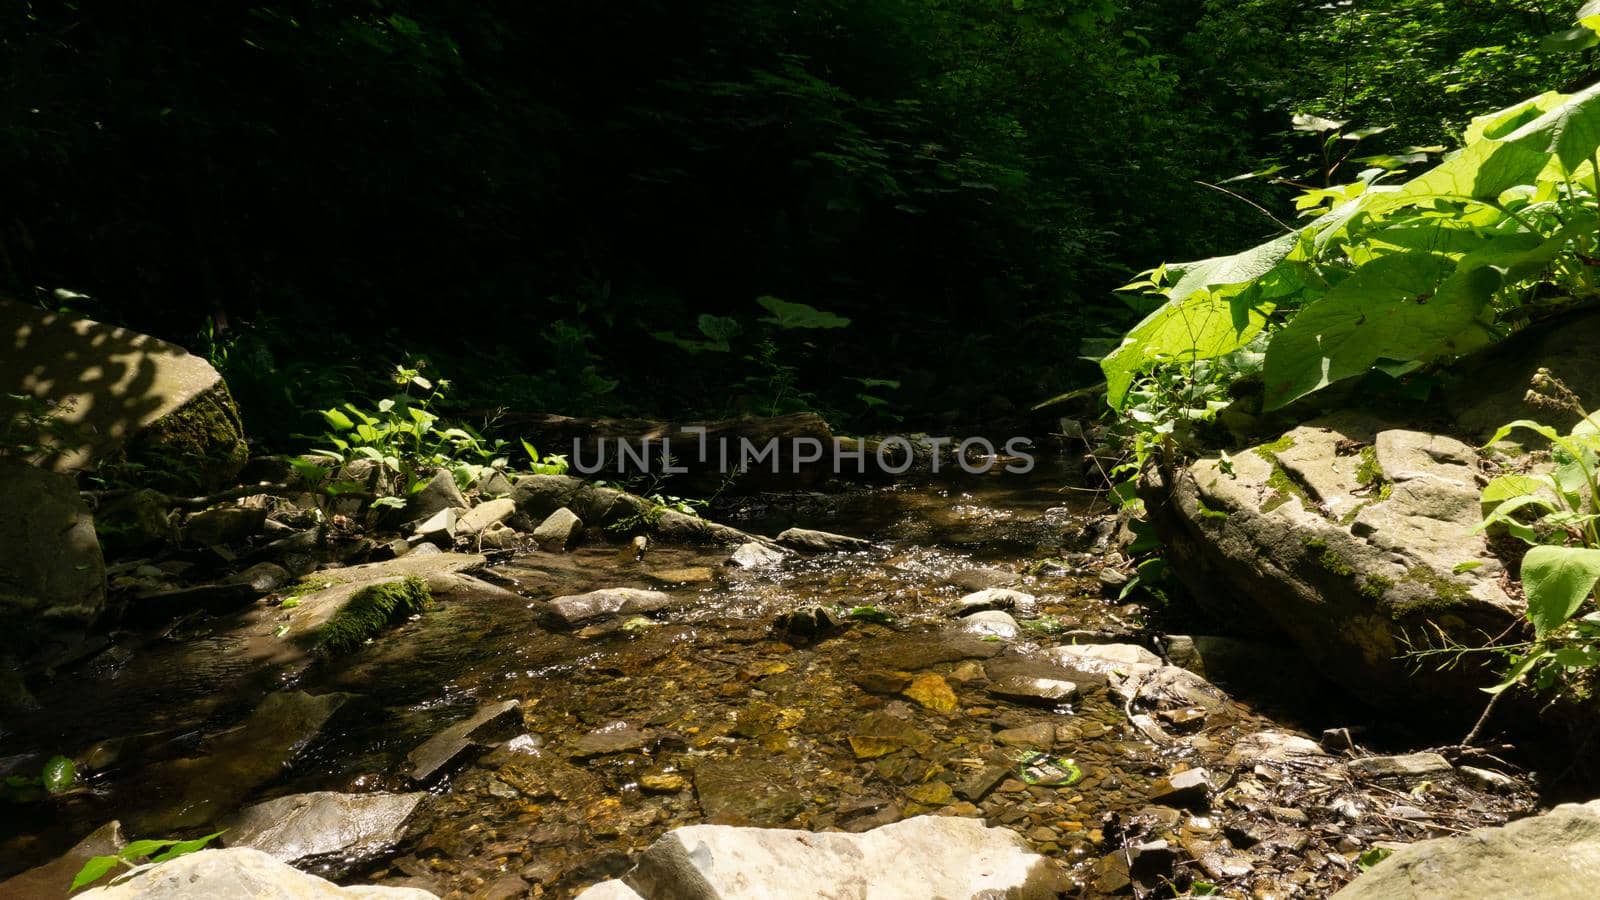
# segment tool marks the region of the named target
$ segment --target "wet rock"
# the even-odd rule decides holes
[[[810,642],[826,636],[838,629],[839,623],[828,610],[820,606],[812,606],[780,614],[775,618],[773,627],[776,632],[791,640],[802,642]]]
[[[990,610],[970,614],[960,619],[958,627],[962,632],[984,636],[992,636],[1007,640],[1014,639],[1020,632],[1020,627],[1014,618],[1004,611]]]
[[[806,804],[791,773],[760,761],[745,759],[708,759],[699,763],[694,770],[694,785],[701,810],[708,820],[722,824],[743,824],[771,827],[782,825],[804,810]]]
[[[521,724],[520,704],[516,701],[508,700],[483,704],[469,717],[446,728],[410,752],[406,759],[408,777],[418,783],[430,782],[469,755],[487,748],[493,742],[505,737]]]
[[[1109,595],[1117,595],[1124,589],[1132,577],[1127,573],[1109,567],[1101,569],[1097,576],[1102,592]]]
[[[215,736],[206,744],[207,756],[177,760],[152,768],[145,783],[151,787],[150,796],[171,796],[173,801],[158,809],[134,816],[131,823],[135,834],[162,834],[203,824],[232,807],[258,787],[281,775],[284,767],[294,760],[352,695],[340,693],[313,695],[303,692],[280,692],[269,695],[238,727]]]
[[[541,550],[553,552],[568,550],[576,543],[582,531],[584,523],[575,513],[562,506],[552,512],[542,520],[532,533],[532,537]]]
[[[639,781],[640,789],[648,793],[676,793],[686,789],[690,786],[690,781],[681,774],[668,772],[666,773],[648,773],[640,777]]]
[[[287,585],[293,580],[293,576],[280,565],[270,562],[261,562],[229,577],[226,582],[247,585],[258,594],[269,593]]]
[[[799,900],[820,897],[893,897],[968,900],[1002,896],[1016,900],[1052,898],[1063,885],[1055,865],[1030,851],[1016,833],[958,817],[919,816],[856,835],[698,825],[672,830],[645,851],[623,881],[646,897],[672,897],[684,900],[730,900],[741,897]]]
[[[892,670],[915,670],[928,668],[943,663],[959,662],[968,659],[990,659],[1005,650],[1003,642],[983,640],[980,636],[950,632],[941,632],[933,634],[899,635],[877,641],[862,654],[862,662],[865,667]]]
[[[1159,657],[1142,647],[1130,644],[1094,644],[1090,645],[1070,645],[1051,648],[1045,654],[1047,658],[1068,669],[1093,675],[1106,676],[1112,673],[1135,674],[1152,671],[1164,665]]]
[[[848,739],[856,759],[871,759],[881,757],[908,747],[920,753],[932,746],[933,739],[908,720],[885,712],[873,712],[858,723]]]
[[[1195,706],[1214,712],[1222,710],[1227,705],[1227,696],[1218,688],[1188,670],[1173,666],[1162,665],[1152,669],[1136,665],[1123,669],[1113,670],[1108,677],[1113,692],[1127,702],[1136,701],[1147,708],[1168,709]]]
[[[1327,757],[1328,755],[1318,742],[1302,736],[1272,731],[1262,731],[1244,735],[1235,744],[1224,759],[1224,764],[1232,766],[1252,766],[1260,764],[1307,758]]]
[[[1398,779],[1421,778],[1444,775],[1453,771],[1451,764],[1437,753],[1421,752],[1395,756],[1379,756],[1353,760],[1348,765],[1351,772],[1373,779]]]
[[[425,543],[434,545],[442,549],[448,549],[454,545],[457,534],[458,511],[454,508],[446,508],[438,511],[421,522],[414,531],[409,540],[414,545]]]
[[[187,518],[182,529],[184,543],[207,547],[240,543],[262,532],[266,521],[267,512],[266,508],[253,508],[237,506],[219,506],[194,513]]]
[[[660,733],[650,729],[641,728],[620,720],[598,727],[585,734],[574,743],[572,756],[581,760],[597,756],[626,752],[639,751],[654,746],[661,738]]]
[[[363,886],[341,887],[314,875],[305,873],[260,851],[246,848],[206,850],[177,858],[135,874],[113,885],[91,889],[75,896],[84,900],[252,900],[438,900],[434,894],[411,888]]]
[[[577,595],[557,597],[538,607],[552,624],[568,628],[611,617],[636,615],[659,611],[673,606],[675,602],[671,596],[662,592],[630,588],[610,588]]]
[[[944,713],[952,713],[959,707],[956,695],[942,676],[934,673],[926,673],[913,679],[902,693],[925,708]]]
[[[967,594],[960,598],[952,608],[951,613],[956,616],[967,616],[977,613],[989,611],[1032,610],[1037,604],[1037,598],[1030,594],[1020,591],[1002,588],[991,588]]]
[[[426,794],[342,794],[329,791],[285,796],[250,806],[225,821],[222,842],[225,846],[255,848],[289,864],[321,863],[321,874],[338,877],[377,858],[399,843],[406,822]]]
[[[949,583],[968,592],[975,592],[1017,583],[1021,577],[1016,572],[994,567],[982,567],[954,573],[948,579]]]
[[[909,672],[878,670],[867,670],[853,672],[850,679],[865,692],[879,694],[898,694],[910,684],[912,677]]]
[[[1600,800],[1584,804],[1569,804],[1500,827],[1476,829],[1470,833],[1418,842],[1400,850],[1364,874],[1335,895],[1339,900],[1430,900],[1438,898],[1500,897],[1587,898],[1594,895],[1594,873],[1600,870]]]
[[[755,542],[746,542],[736,548],[727,561],[727,565],[738,568],[755,569],[766,568],[781,564],[787,558],[781,550]]]
[[[407,511],[411,520],[425,520],[433,518],[445,510],[463,511],[467,509],[468,503],[456,484],[453,474],[446,469],[440,468],[416,494],[412,495],[407,505]]]
[[[1152,784],[1147,796],[1151,803],[1180,807],[1193,808],[1203,807],[1208,804],[1211,789],[1209,772],[1203,768],[1193,768],[1159,779]]]
[[[987,796],[1006,778],[1010,775],[1010,769],[998,766],[986,766],[968,778],[955,788],[955,794],[965,800],[975,803],[981,802]]]
[[[1077,685],[1069,680],[1013,675],[991,683],[987,688],[989,694],[1000,699],[1044,706],[1052,706],[1068,702],[1077,694]]]
[[[864,550],[871,548],[871,542],[864,539],[821,531],[798,528],[790,528],[779,534],[776,539],[777,543],[790,549],[812,553],[820,553]]]
[[[74,478],[19,463],[0,460],[0,616],[34,619],[45,616],[83,621],[93,620],[104,609],[106,593],[106,569],[92,516],[80,496]]]
[[[709,567],[698,566],[681,568],[661,570],[649,573],[647,577],[656,582],[665,585],[707,584],[715,580],[714,570]]]
[[[1216,881],[1241,878],[1250,874],[1254,869],[1254,864],[1249,857],[1236,851],[1225,838],[1210,838],[1186,832],[1179,838],[1179,844],[1194,860],[1209,879]]]
[[[1001,730],[993,735],[994,741],[1005,746],[1022,748],[1047,750],[1053,748],[1057,741],[1057,726],[1050,722],[1040,722],[1024,726]]]
[[[68,888],[85,863],[95,856],[114,855],[126,845],[119,822],[111,821],[89,834],[56,860],[26,871],[0,883],[0,897],[21,900],[62,900],[69,896]]]
[[[457,534],[470,536],[479,534],[492,525],[500,523],[511,516],[516,511],[515,502],[508,498],[500,498],[486,501],[460,515],[457,521]]]

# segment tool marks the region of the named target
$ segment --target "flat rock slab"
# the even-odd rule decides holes
[[[1048,659],[1070,670],[1103,677],[1119,674],[1128,675],[1152,671],[1164,665],[1160,657],[1140,646],[1129,644],[1094,644],[1090,645],[1071,645],[1052,648],[1045,653]]]
[[[871,542],[865,539],[822,531],[798,528],[790,528],[779,534],[775,539],[778,544],[797,551],[816,553],[865,550],[872,546]]]
[[[457,534],[475,535],[489,527],[506,519],[516,512],[515,502],[509,498],[500,498],[487,501],[461,514],[456,521]]]
[[[1006,648],[1001,641],[987,641],[976,635],[947,632],[932,633],[898,635],[875,641],[863,651],[861,659],[864,668],[895,671],[925,669],[942,663],[957,662],[967,659],[988,659],[1001,653]]]
[[[333,792],[315,792],[281,797],[248,807],[228,819],[222,840],[226,846],[253,848],[289,864],[315,861],[338,854],[340,874],[380,856],[400,841],[407,819],[427,795],[423,793],[392,794],[388,793],[348,794]]]
[[[624,721],[614,721],[589,731],[574,743],[572,756],[582,759],[611,754],[644,750],[652,746],[660,740],[661,734],[654,730],[637,727]]]
[[[721,823],[770,827],[784,824],[804,810],[806,803],[797,786],[796,780],[789,772],[759,760],[743,759],[704,760],[695,768],[693,778],[700,807],[707,819]]]
[[[446,728],[409,753],[407,757],[407,775],[415,782],[424,783],[429,782],[470,753],[486,749],[489,744],[512,731],[521,723],[521,709],[518,701],[506,700],[481,705],[471,716]]]
[[[645,897],[670,897],[679,900],[730,900],[759,897],[768,900],[813,900],[818,897],[867,898],[874,900],[974,900],[1003,897],[1013,900],[1045,900],[1065,887],[1054,864],[1031,852],[1016,833],[960,817],[918,816],[858,834],[698,825],[675,829],[650,846],[622,881]]]
[[[207,742],[207,756],[164,763],[150,771],[151,795],[164,796],[163,786],[170,786],[174,802],[132,818],[134,834],[161,834],[205,824],[236,805],[253,790],[273,779],[319,734],[326,723],[353,695],[340,693],[313,695],[303,692],[280,692],[269,695],[239,727],[222,733]]]
[[[1379,756],[1352,760],[1349,764],[1350,771],[1374,779],[1390,778],[1395,779],[1419,778],[1449,774],[1454,768],[1444,757],[1432,752],[1420,752],[1396,756]]]
[[[92,889],[75,896],[84,900],[270,900],[437,900],[436,895],[412,888],[365,886],[342,887],[311,874],[305,873],[260,851],[246,848],[206,850],[183,856],[146,870],[114,885]]]
[[[414,552],[395,559],[341,568],[319,570],[305,580],[310,583],[327,586],[359,581],[368,581],[399,576],[417,576],[425,579],[437,573],[451,573],[467,571],[483,567],[488,560],[481,554],[445,552],[423,555],[418,555]]]
[[[1014,702],[1050,706],[1068,702],[1077,695],[1077,685],[1070,680],[1015,675],[991,683],[987,689],[991,696]]]
[[[1004,588],[988,588],[963,595],[952,607],[951,614],[958,616],[966,616],[987,611],[1032,610],[1037,604],[1037,598],[1033,595],[1025,592]]]
[[[1459,898],[1539,898],[1543,900],[1587,900],[1595,895],[1595,885],[1600,882],[1600,800],[1582,804],[1569,804],[1499,827],[1478,829],[1462,835],[1422,841],[1400,850],[1334,895],[1339,900],[1455,900]]]
[[[572,627],[615,616],[637,615],[663,610],[676,604],[672,596],[662,592],[631,588],[608,588],[582,594],[557,597],[538,607],[552,624],[564,627]]]

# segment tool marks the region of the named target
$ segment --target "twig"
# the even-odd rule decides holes
[[[1253,207],[1287,232],[1294,233],[1297,229],[1285,223],[1260,204],[1243,195],[1216,184],[1209,183],[1202,180],[1196,180],[1195,183],[1233,197]]]

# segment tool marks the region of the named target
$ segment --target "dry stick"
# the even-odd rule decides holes
[[[1502,697],[1508,693],[1509,691],[1502,691],[1493,695],[1486,705],[1482,713],[1465,737],[1461,740],[1461,746],[1465,747],[1473,745],[1479,738],[1480,734]]]
[[[1260,204],[1236,192],[1220,186],[1197,179],[1195,183],[1235,198],[1253,207],[1287,232],[1293,233],[1298,230],[1285,223]]]

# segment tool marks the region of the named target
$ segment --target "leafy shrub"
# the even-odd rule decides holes
[[[1600,507],[1597,503],[1597,481],[1600,477],[1600,420],[1586,412],[1573,394],[1546,369],[1535,375],[1529,401],[1582,418],[1567,434],[1533,420],[1519,420],[1501,427],[1488,442],[1491,446],[1519,431],[1527,431],[1549,442],[1555,467],[1547,473],[1506,473],[1492,479],[1482,490],[1482,500],[1488,511],[1479,529],[1500,526],[1531,546],[1521,561],[1521,578],[1526,600],[1526,617],[1533,631],[1533,640],[1509,649],[1511,664],[1502,682],[1491,690],[1494,694],[1529,678],[1538,689],[1574,690],[1579,680],[1600,663],[1600,613],[1592,610],[1596,584],[1600,579]]]
[[[1462,148],[1434,168],[1398,184],[1392,171],[1369,168],[1353,183],[1307,192],[1299,205],[1312,221],[1236,255],[1155,267],[1128,288],[1159,296],[1164,301],[1101,360],[1111,407],[1125,412],[1136,399],[1133,387],[1152,371],[1227,357],[1264,335],[1262,367],[1266,410],[1280,408],[1329,385],[1382,367],[1393,374],[1463,354],[1491,343],[1537,313],[1595,293],[1594,259],[1597,254],[1596,151],[1600,143],[1600,85],[1572,94],[1546,93],[1472,121]]]
[[[357,460],[369,460],[376,468],[375,507],[401,507],[440,467],[450,471],[458,484],[465,489],[493,472],[510,470],[512,453],[505,441],[488,439],[470,427],[442,419],[433,409],[451,385],[446,379],[436,383],[421,374],[420,365],[397,366],[392,381],[399,391],[377,403],[376,409],[364,410],[352,403],[320,411],[330,430],[323,437],[329,446],[312,451],[311,456],[333,462],[340,469]],[[307,461],[296,468],[326,493],[335,494],[365,489],[366,485],[347,481],[328,481],[323,467]],[[537,474],[563,474],[567,468],[564,456],[543,457],[525,440],[520,445],[526,457],[525,469]]]

